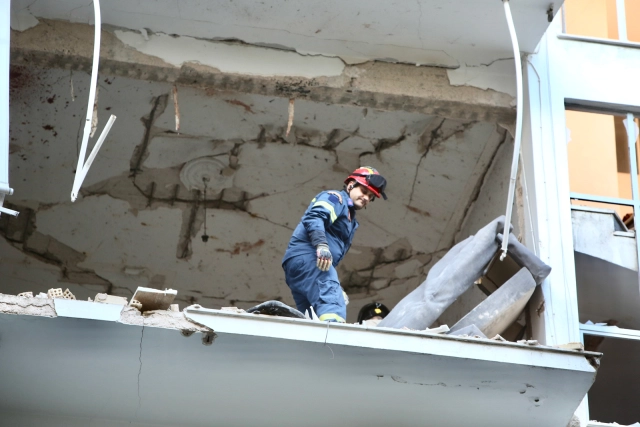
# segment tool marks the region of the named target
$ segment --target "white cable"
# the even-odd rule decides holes
[[[96,91],[100,49],[101,27],[101,22],[100,5],[99,0],[93,0],[95,21],[94,24],[95,29],[93,58],[88,105],[83,135],[71,195],[71,201],[74,202],[77,198],[81,186],[87,174],[89,169],[110,129],[116,116],[112,115],[100,136],[86,163],[85,159],[89,137],[91,132],[91,127]]]
[[[503,0],[504,9],[514,52],[514,58],[516,69],[517,98],[516,115],[516,122],[514,142],[514,148],[511,171],[503,235],[500,260],[503,261],[507,254],[513,202],[517,177],[519,151],[520,153],[522,125],[523,92],[522,85],[522,71],[520,53],[519,47],[508,0]]]

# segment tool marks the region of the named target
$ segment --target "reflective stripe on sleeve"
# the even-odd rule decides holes
[[[338,315],[333,313],[326,313],[320,316],[319,315],[319,320],[322,321],[333,320],[340,323],[346,323],[345,319]]]
[[[323,201],[316,201],[312,207],[319,206],[323,207],[329,211],[330,215],[331,223],[333,223],[337,218],[334,208],[330,203]]]

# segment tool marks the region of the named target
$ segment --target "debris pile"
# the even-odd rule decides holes
[[[130,303],[126,297],[111,295],[104,293],[98,293],[93,300],[89,297],[87,301],[102,304],[111,304],[116,305],[129,306],[134,308],[141,312],[157,310],[167,310],[175,312],[180,312],[178,304],[173,304],[177,291],[170,289],[166,289],[163,291],[150,288],[139,287],[134,294]],[[40,292],[35,298],[77,300],[75,296],[68,288],[64,291],[60,288],[51,288],[46,293]],[[34,298],[34,296],[32,291],[18,293],[17,297],[30,298]]]
[[[46,294],[42,292],[35,296],[37,298],[47,298],[52,299],[56,298],[63,299],[76,300],[76,297],[74,295],[68,288],[64,291],[60,288],[50,288]],[[34,298],[33,292],[29,291],[27,292],[23,292],[16,295],[19,297],[30,298]]]
[[[109,295],[105,293],[98,293],[95,298],[93,302],[109,304],[123,305],[127,305],[128,302],[126,297],[124,297]]]

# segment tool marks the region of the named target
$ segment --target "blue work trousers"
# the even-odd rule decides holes
[[[346,306],[336,270],[332,265],[328,271],[322,271],[316,267],[317,258],[315,253],[297,255],[287,260],[283,265],[286,282],[291,290],[297,309],[303,313],[312,305],[319,318],[325,315],[326,320],[346,321]],[[335,319],[332,315],[337,315],[342,319]]]

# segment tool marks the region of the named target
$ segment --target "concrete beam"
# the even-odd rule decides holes
[[[511,124],[515,119],[515,110],[512,106],[513,97],[505,93],[466,86],[451,86],[446,69],[440,68],[378,62],[341,66],[342,72],[333,76],[296,77],[296,67],[292,66],[291,76],[262,75],[258,72],[222,72],[219,67],[203,64],[203,57],[197,49],[217,47],[237,49],[248,48],[242,43],[201,40],[175,36],[183,42],[193,42],[194,49],[186,61],[176,64],[167,58],[145,53],[133,43],[125,43],[120,36],[127,31],[103,29],[100,68],[101,75],[123,76],[145,80],[172,83],[183,86],[203,87],[214,91],[230,91],[291,98],[303,98],[317,102],[357,106],[388,111],[402,110],[440,116],[446,118]],[[62,21],[41,20],[39,24],[23,32],[11,31],[11,64],[89,72],[92,58],[93,26]],[[287,55],[297,61],[317,61],[317,57],[273,49],[250,47],[262,50],[265,55]],[[256,56],[255,70],[261,70],[261,55]],[[147,43],[150,37],[169,37],[165,35],[145,34]]]

